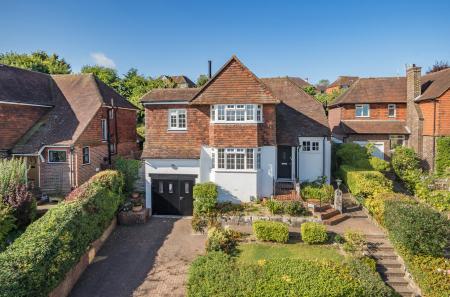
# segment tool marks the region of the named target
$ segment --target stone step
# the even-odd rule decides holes
[[[386,277],[388,278],[384,278],[384,279],[389,285],[399,287],[407,287],[409,286],[409,282],[403,277]]]
[[[393,253],[385,252],[387,253],[381,252],[377,252],[375,253],[371,253],[371,256],[378,260],[397,260],[398,258],[398,257],[395,253],[391,252]]]
[[[378,266],[377,268],[377,272],[381,274],[382,276],[387,278],[390,277],[404,277],[405,275],[405,271],[399,268],[386,268],[382,266]]]
[[[378,261],[377,262],[377,267],[382,266],[383,266],[388,269],[397,268],[402,268],[402,264],[399,262],[395,260],[389,259],[382,259]]]
[[[319,205],[315,205],[314,207],[314,211],[317,212],[324,212],[332,208],[331,205],[327,204],[320,206]]]
[[[369,251],[374,252],[380,251],[385,252],[395,252],[395,250],[393,246],[390,243],[386,242],[377,242],[379,243],[368,242],[367,246]]]
[[[397,287],[393,286],[392,288],[399,294],[403,297],[414,297],[417,295],[415,294],[414,294],[412,290],[407,287]]]
[[[335,225],[343,221],[344,221],[349,218],[347,215],[341,214],[339,214],[329,219],[323,221],[324,224],[327,225]]]
[[[320,218],[321,220],[325,220],[336,216],[340,214],[341,213],[337,210],[333,208],[331,208],[325,211],[320,213]]]
[[[362,207],[359,205],[354,205],[350,206],[344,207],[346,213],[348,213],[360,211],[362,210]]]

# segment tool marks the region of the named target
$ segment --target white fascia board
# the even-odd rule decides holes
[[[30,106],[41,107],[45,107],[50,108],[54,106],[50,105],[35,104],[27,103],[14,102],[4,101],[0,101],[0,104],[4,104],[17,105]]]

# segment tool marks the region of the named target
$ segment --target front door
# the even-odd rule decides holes
[[[291,179],[292,177],[292,148],[289,146],[278,146],[278,174],[277,174],[279,179]]]
[[[152,179],[152,208],[153,214],[166,215],[192,215],[193,211],[193,192],[194,179],[175,179]]]

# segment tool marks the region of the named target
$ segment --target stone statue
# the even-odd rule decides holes
[[[339,188],[335,190],[334,199],[334,208],[340,212],[341,214],[343,211],[343,203],[342,198],[343,194],[341,190]]]

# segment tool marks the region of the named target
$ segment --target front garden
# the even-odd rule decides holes
[[[343,236],[330,236],[323,225],[313,222],[303,223],[299,230],[303,241],[299,242],[290,238],[289,227],[286,223],[271,221],[253,221],[253,235],[247,236],[231,229],[222,227],[213,214],[217,208],[217,188],[212,184],[198,184],[194,190],[194,218],[207,218],[204,227],[207,231],[206,254],[196,259],[190,267],[188,281],[188,296],[331,296],[397,296],[395,292],[385,285],[375,270],[375,261],[363,255],[362,251],[365,241],[361,234],[350,232]],[[193,226],[197,224],[194,219]]]

